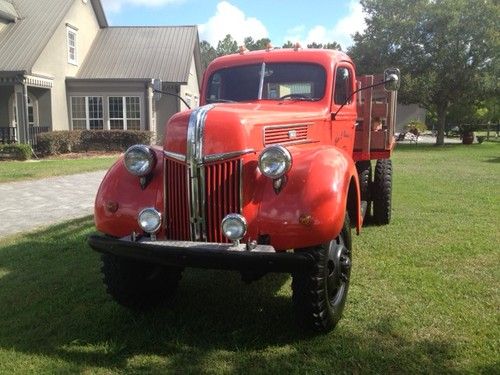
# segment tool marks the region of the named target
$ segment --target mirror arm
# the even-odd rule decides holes
[[[351,94],[345,101],[338,109],[335,113],[332,113],[332,120],[336,120],[336,116],[339,112],[345,105],[349,103],[350,99],[357,93],[363,90],[376,87],[387,83],[393,81],[391,80],[385,80],[378,83],[363,87],[358,89],[351,93]]]
[[[179,99],[185,104],[188,109],[191,109],[190,105],[179,95],[172,93],[156,89],[153,89],[153,92],[159,93],[167,95],[173,96]]]

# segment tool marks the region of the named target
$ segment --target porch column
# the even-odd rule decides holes
[[[14,87],[14,97],[16,109],[17,121],[17,126],[18,142],[28,144],[30,140],[28,120],[28,102],[27,87],[23,81],[18,80]]]
[[[156,138],[156,116],[154,112],[153,100],[154,94],[153,90],[152,83],[147,84],[147,103],[148,111],[147,116],[148,120],[147,120],[149,128],[150,129],[144,129],[153,132],[153,142],[155,145],[157,141]]]

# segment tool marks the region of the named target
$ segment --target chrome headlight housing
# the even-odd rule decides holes
[[[258,162],[259,169],[263,175],[269,178],[277,179],[285,175],[290,169],[292,165],[292,158],[290,153],[285,147],[278,145],[274,145],[266,148],[262,151],[259,157]]]
[[[140,177],[148,175],[153,169],[156,163],[156,158],[154,153],[148,146],[144,145],[133,145],[125,151],[124,159],[124,163],[126,168],[132,175]]]
[[[244,237],[246,233],[247,229],[247,222],[245,218],[241,215],[237,214],[229,214],[224,217],[221,223],[222,232],[229,240],[234,241],[238,241]]]
[[[151,208],[145,208],[139,213],[138,217],[138,221],[139,225],[144,232],[151,234],[156,233],[160,229],[161,225],[161,213],[156,210],[157,209]]]

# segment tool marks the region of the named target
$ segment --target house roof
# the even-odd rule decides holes
[[[3,19],[9,21],[15,21],[19,16],[13,5],[10,1],[4,0],[0,0],[0,19]]]
[[[199,74],[199,48],[195,48],[198,44],[198,34],[196,26],[177,26],[173,27],[112,27],[101,29],[77,76],[78,79],[149,79],[158,78],[165,82],[178,83],[188,83],[192,57],[194,51],[197,68]]]
[[[34,64],[71,7],[75,1],[72,0],[1,0],[0,7],[5,6],[5,9],[11,9],[7,4],[11,4],[18,15],[17,20],[8,24],[1,29],[0,34],[0,71],[25,71],[30,72]],[[100,0],[90,0],[96,14],[100,27],[107,27],[107,23]]]

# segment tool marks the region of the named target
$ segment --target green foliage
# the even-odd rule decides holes
[[[208,66],[217,56],[217,52],[214,47],[211,46],[209,42],[203,40],[200,44],[200,50],[201,58],[202,70],[204,71]]]
[[[32,149],[30,145],[26,144],[0,144],[0,159],[25,160],[29,160],[32,155]]]
[[[341,45],[336,42],[327,43],[325,44],[313,42],[307,45],[308,48],[323,49],[339,50],[340,51],[342,50]]]
[[[110,131],[104,130],[99,130],[97,131],[82,131],[80,141],[81,139],[81,148],[86,151],[124,151],[129,147],[135,144],[151,144],[152,138],[152,133],[148,131],[133,131],[111,130]]]
[[[366,33],[354,35],[355,46],[348,51],[357,63],[361,73],[370,73],[380,71],[386,66],[395,65],[402,70],[402,84],[398,99],[405,103],[417,103],[429,110],[437,112],[438,122],[438,143],[442,139],[447,111],[451,105],[462,105],[497,95],[499,91],[499,82],[498,78],[499,66],[500,36],[496,22],[500,17],[500,5],[495,0],[361,0],[364,10],[368,15]]]
[[[227,34],[225,38],[223,40],[219,41],[216,50],[217,57],[222,56],[236,53],[238,51],[238,47],[237,43],[232,37],[230,34]]]
[[[72,131],[54,131],[50,132],[42,133],[37,136],[37,143],[36,147],[37,151],[44,155],[48,155],[61,154],[79,150],[81,141],[80,140],[82,131],[74,130]]]
[[[246,37],[244,40],[244,44],[247,49],[251,51],[258,50],[262,50],[266,49],[269,44],[271,44],[271,40],[268,38],[262,38],[256,41],[254,41],[252,37]]]
[[[64,154],[69,152],[88,151],[122,151],[134,144],[151,144],[152,137],[152,133],[148,131],[134,131],[130,130],[126,131],[120,130],[86,130],[82,131],[59,131],[43,133],[38,136],[37,147],[37,151],[44,155]]]
[[[406,131],[407,131],[417,136],[421,134],[427,130],[427,128],[426,124],[416,119],[411,121],[407,124],[405,126]]]

